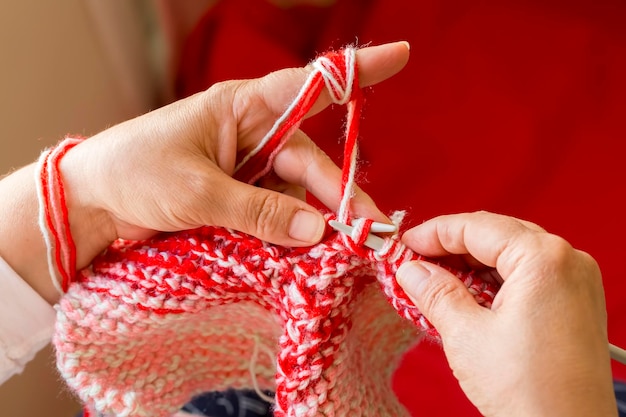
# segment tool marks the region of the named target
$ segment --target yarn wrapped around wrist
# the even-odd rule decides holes
[[[66,203],[64,185],[60,167],[61,161],[68,151],[83,141],[84,138],[67,137],[55,146],[44,150],[40,156],[35,173],[35,177],[39,207],[39,226],[46,244],[48,267],[52,282],[61,295],[67,291],[76,273],[76,247],[70,229],[68,209]]]

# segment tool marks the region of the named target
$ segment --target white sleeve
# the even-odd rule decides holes
[[[54,308],[26,283],[4,260],[0,257],[0,385],[13,375],[21,372],[26,364],[34,357],[36,353],[49,343],[54,330],[55,314]]]

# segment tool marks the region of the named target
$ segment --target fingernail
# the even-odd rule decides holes
[[[401,43],[403,43],[406,47],[409,51],[410,49],[410,45],[408,41],[401,41]]]
[[[398,269],[396,275],[397,280],[400,286],[404,287],[417,285],[416,284],[420,281],[427,279],[431,275],[431,271],[423,266],[421,262],[417,261],[403,263]]]
[[[317,243],[321,238],[325,229],[325,223],[323,218],[320,214],[314,213],[304,210],[298,210],[292,219],[289,228],[289,236],[294,239],[304,242],[311,243]]]

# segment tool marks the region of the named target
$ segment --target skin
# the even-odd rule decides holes
[[[503,281],[491,309],[480,307],[459,280],[442,268],[427,262],[413,262],[402,265],[397,274],[398,281],[420,310],[439,331],[447,359],[464,392],[485,416],[618,416],[612,385],[606,325],[606,315],[601,275],[598,266],[591,256],[572,247],[569,243],[534,224],[510,217],[482,212],[437,217],[405,232],[403,242],[416,252],[433,257],[457,258],[457,265],[464,264]]]
[[[333,211],[339,206],[341,177],[340,169],[300,130],[275,158],[273,178],[264,184],[272,189],[250,186],[231,178],[238,157],[255,147],[295,96],[312,68],[308,67],[282,70],[257,79],[219,83],[203,92],[115,126],[92,137],[69,151],[61,163],[72,235],[77,248],[77,269],[82,268],[117,238],[136,239],[147,238],[161,231],[179,231],[209,225],[230,227],[276,244],[292,246],[308,246],[322,239],[325,228],[323,216],[314,208],[299,198],[308,190]],[[26,281],[50,303],[55,303],[60,296],[53,286],[47,267],[44,242],[37,224],[38,206],[33,163],[0,180],[0,255]],[[357,54],[361,86],[370,86],[391,77],[404,67],[409,57],[409,47],[405,41],[360,49]],[[357,214],[381,221],[387,220],[367,195],[359,190],[354,205]],[[330,104],[330,98],[325,91],[307,116],[312,116]]]

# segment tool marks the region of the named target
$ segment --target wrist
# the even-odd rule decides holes
[[[55,268],[50,269],[48,261],[48,248],[40,227],[39,203],[37,183],[40,179],[36,178],[37,164],[31,164],[20,169],[3,178],[0,182],[0,256],[37,292],[52,305],[57,302],[61,294],[57,288],[59,284],[57,274],[51,275]],[[61,172],[71,236],[75,244],[76,252],[74,271],[86,266],[116,238],[115,231],[107,212],[85,202],[89,201],[82,196],[85,190],[75,188],[75,176],[87,174],[80,168],[81,163],[70,162],[72,152],[67,153],[68,158],[63,158],[61,165]],[[72,181],[66,182],[66,176]]]
[[[90,172],[90,167],[94,166],[89,157],[82,152],[82,143],[68,152],[61,162],[60,168],[71,235],[76,249],[76,271],[89,265],[93,259],[111,244],[118,237],[112,220],[107,210],[97,204],[92,191],[97,186],[96,182],[97,176]]]
[[[54,304],[58,299],[60,294],[53,284],[49,272],[47,263],[46,246],[38,224],[38,203],[35,179],[35,164],[31,164],[18,170],[3,178],[0,182],[0,256],[11,266],[13,270],[49,303]]]
[[[494,408],[497,412],[484,414],[499,416],[517,416],[521,417],[532,416],[557,416],[580,417],[592,416],[603,417],[617,417],[617,407],[609,368],[603,364],[608,363],[608,357],[606,361],[600,360],[587,361],[582,359],[578,361],[569,361],[567,367],[551,366],[546,365],[526,375],[544,375],[540,378],[526,377],[513,386],[509,392],[498,397],[504,401]],[[580,370],[580,367],[593,369]],[[554,370],[547,374],[547,369]]]

